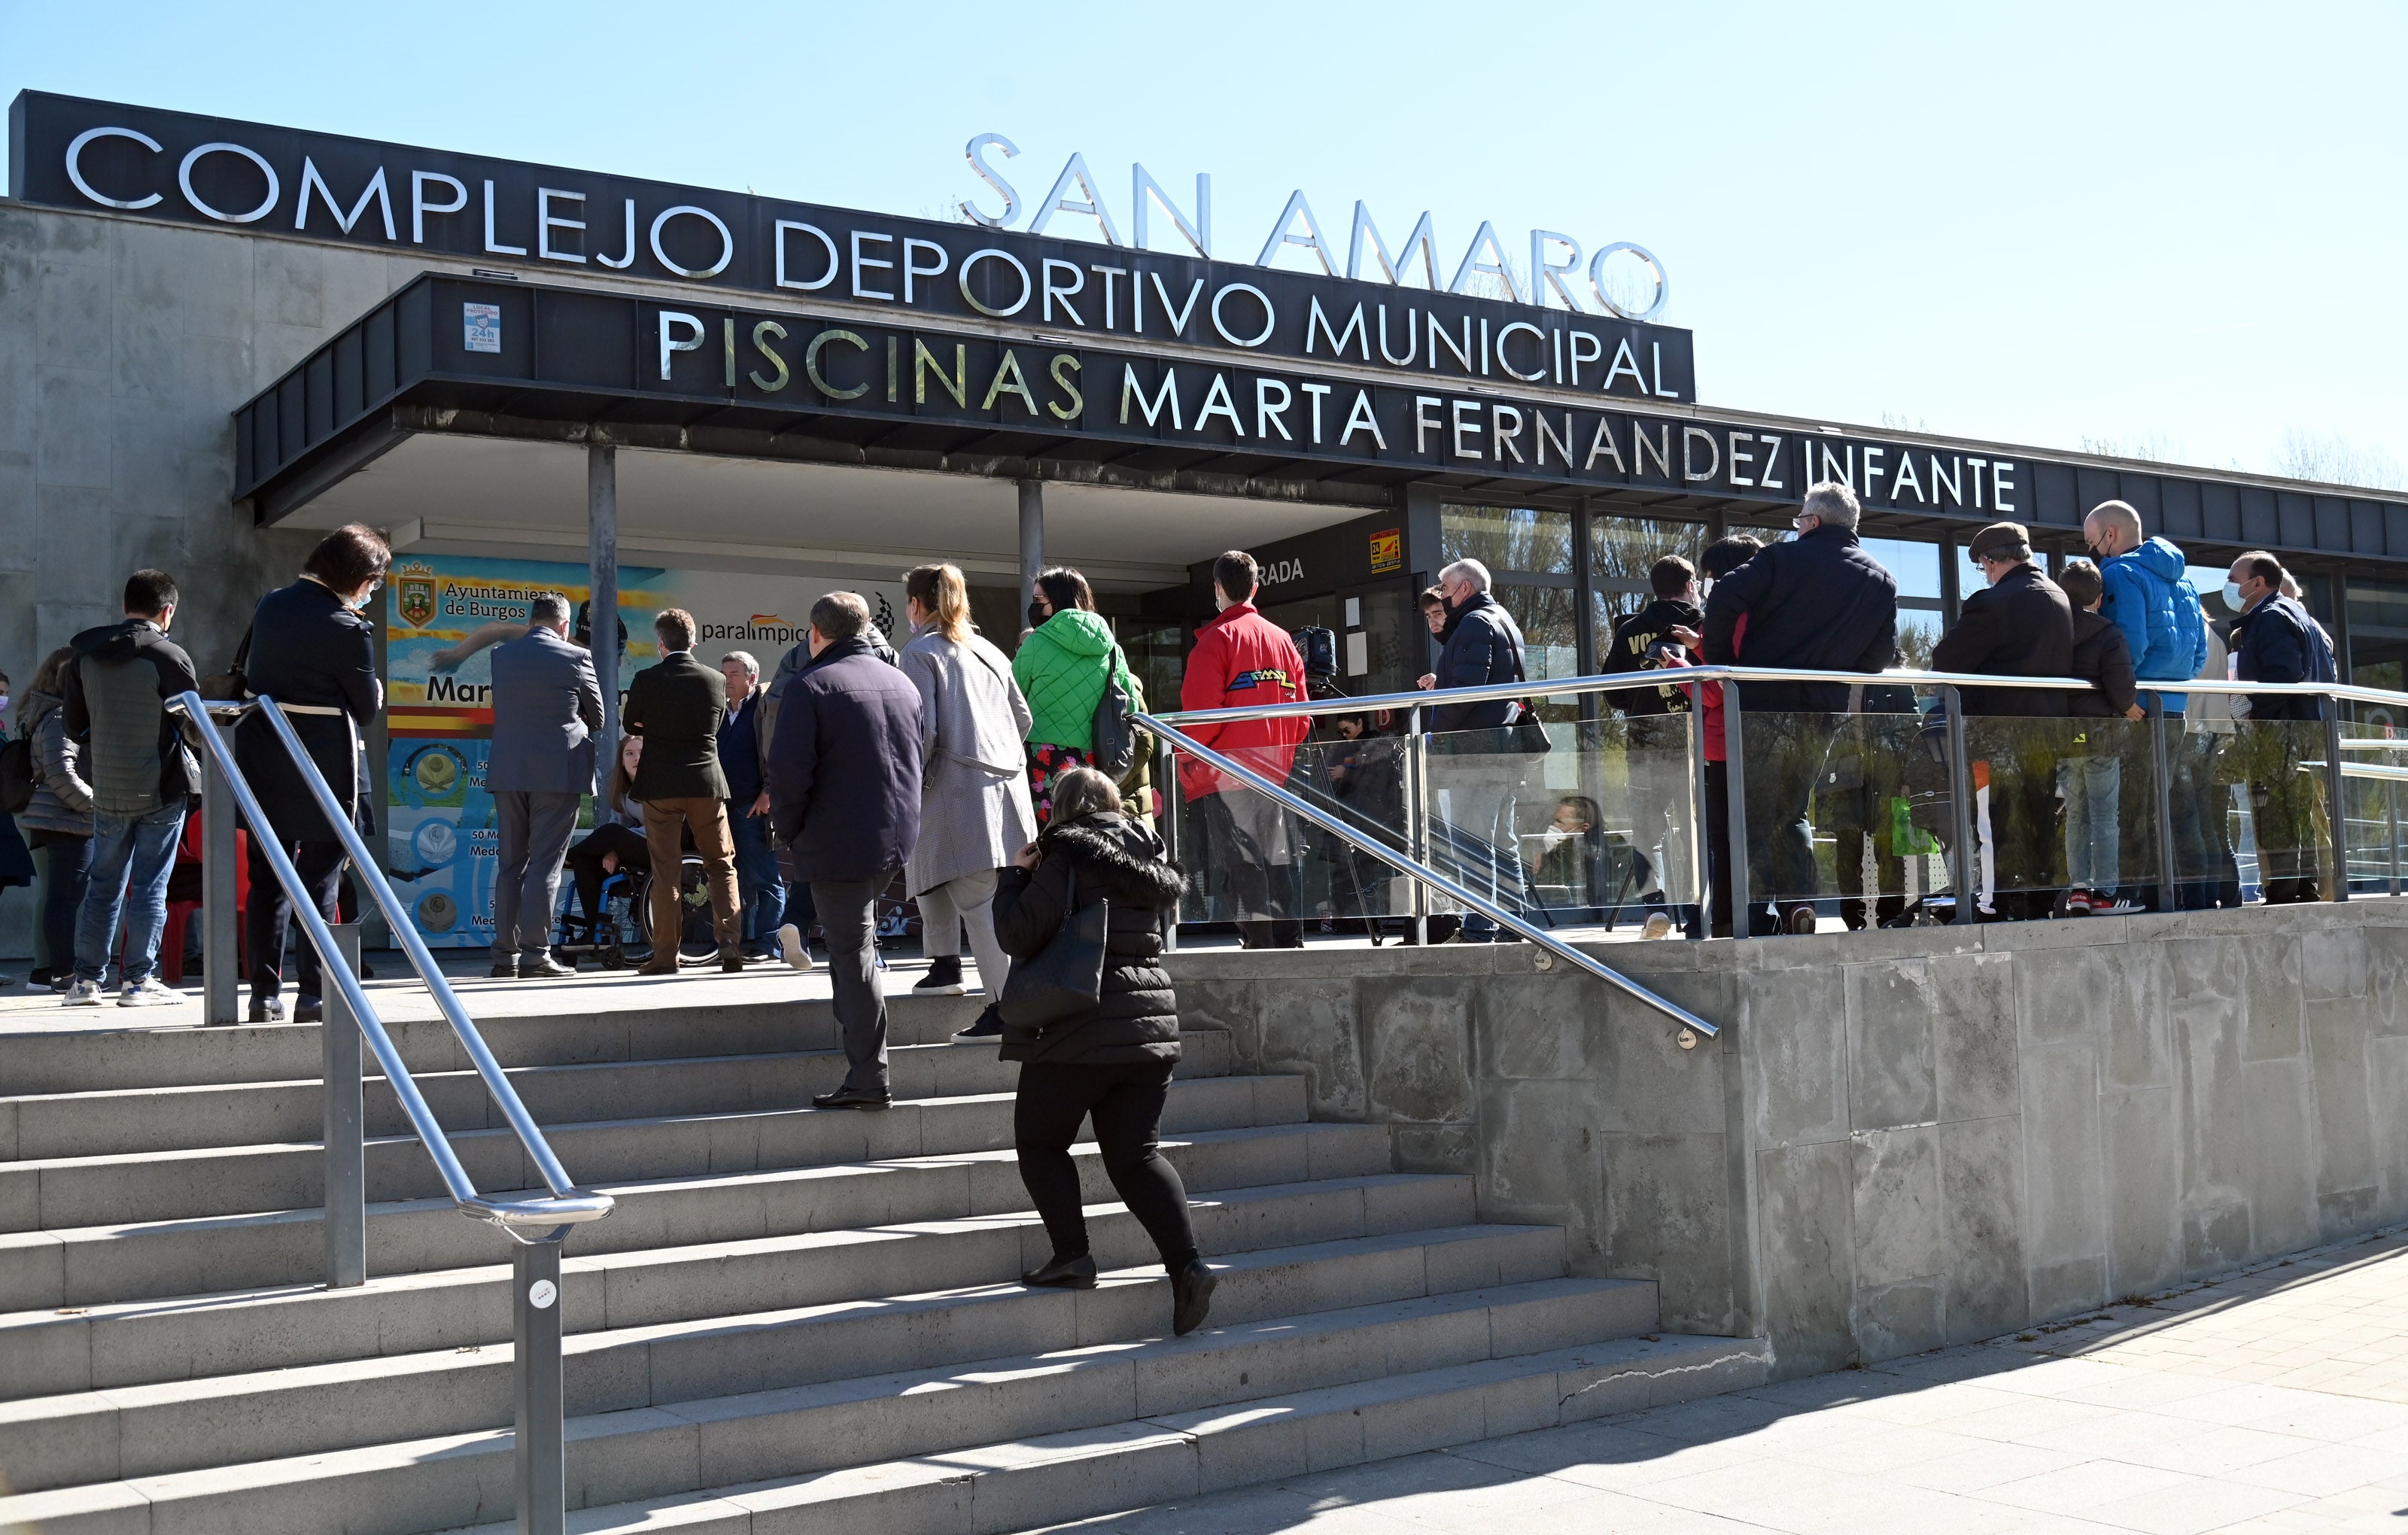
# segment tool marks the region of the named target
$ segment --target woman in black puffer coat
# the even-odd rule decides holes
[[[1015,1143],[1021,1173],[1053,1243],[1054,1258],[1022,1277],[1028,1285],[1093,1288],[1097,1273],[1082,1216],[1080,1181],[1068,1150],[1082,1122],[1092,1115],[1104,1168],[1114,1188],[1154,1241],[1171,1281],[1174,1333],[1185,1335],[1205,1320],[1215,1278],[1197,1255],[1182,1180],[1158,1151],[1161,1113],[1180,1048],[1175,992],[1161,961],[1165,929],[1184,889],[1183,874],[1151,832],[1123,817],[1117,790],[1103,774],[1082,767],[1054,782],[1052,817],[1043,831],[1002,874],[993,908],[997,938],[1016,961],[1035,958],[1058,933],[1073,882],[1078,908],[1109,902],[1107,959],[1098,1004],[1092,1011],[1032,1031],[1006,1022],[1000,1057],[1022,1062],[1015,1109]]]

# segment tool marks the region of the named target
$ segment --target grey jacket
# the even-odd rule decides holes
[[[191,658],[150,620],[129,619],[79,633],[71,642],[78,658],[68,673],[64,701],[64,729],[82,745],[96,813],[119,816],[149,815],[200,791],[198,762],[165,709],[164,700],[198,686]]]
[[[917,895],[961,876],[1002,868],[1037,834],[1023,743],[1033,715],[1000,651],[974,633],[965,641],[953,641],[932,629],[914,637],[900,653],[899,666],[920,693],[923,767],[920,836],[906,868],[908,891]]]
[[[16,820],[22,830],[90,837],[94,832],[93,791],[81,775],[81,749],[64,732],[64,700],[56,695],[30,689],[23,698],[16,727],[18,736],[31,742],[35,778],[32,800]]]
[[[590,653],[546,626],[534,624],[524,636],[496,647],[492,653],[494,728],[486,777],[488,791],[593,793],[595,770],[595,739],[603,722],[600,694]]]

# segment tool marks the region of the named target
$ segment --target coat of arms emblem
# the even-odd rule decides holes
[[[415,563],[403,567],[398,574],[396,610],[402,620],[411,628],[424,628],[437,612],[436,578],[430,567]]]

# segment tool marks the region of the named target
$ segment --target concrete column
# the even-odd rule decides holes
[[[618,748],[620,698],[617,571],[617,499],[614,446],[595,441],[588,447],[589,621],[593,661],[602,702],[604,723],[597,753],[598,774],[606,782]],[[597,803],[596,822],[610,819],[609,810]]]
[[[1044,510],[1041,481],[1025,480],[1017,482],[1022,605],[1024,611],[1034,599],[1037,576],[1046,568],[1044,547]]]

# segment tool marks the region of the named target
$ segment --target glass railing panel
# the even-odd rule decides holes
[[[2408,858],[2403,858],[2401,787],[2408,775],[2408,736],[2387,724],[2344,723],[2340,726],[2348,877],[2353,893],[2400,894]]]
[[[1775,932],[1785,914],[1806,904],[1853,928],[1946,918],[1952,891],[1947,851],[1954,838],[1946,730],[1941,718],[1905,711],[1840,713],[1759,710],[1743,713],[1741,734],[1752,932]]]
[[[2326,780],[2326,726],[2322,721],[2255,720],[2237,720],[2229,735],[2216,731],[2200,824],[2204,828],[2222,809],[2231,862],[2207,865],[2184,859],[2183,878],[2214,879],[2218,904],[2329,898],[2333,892],[2332,818]]]

